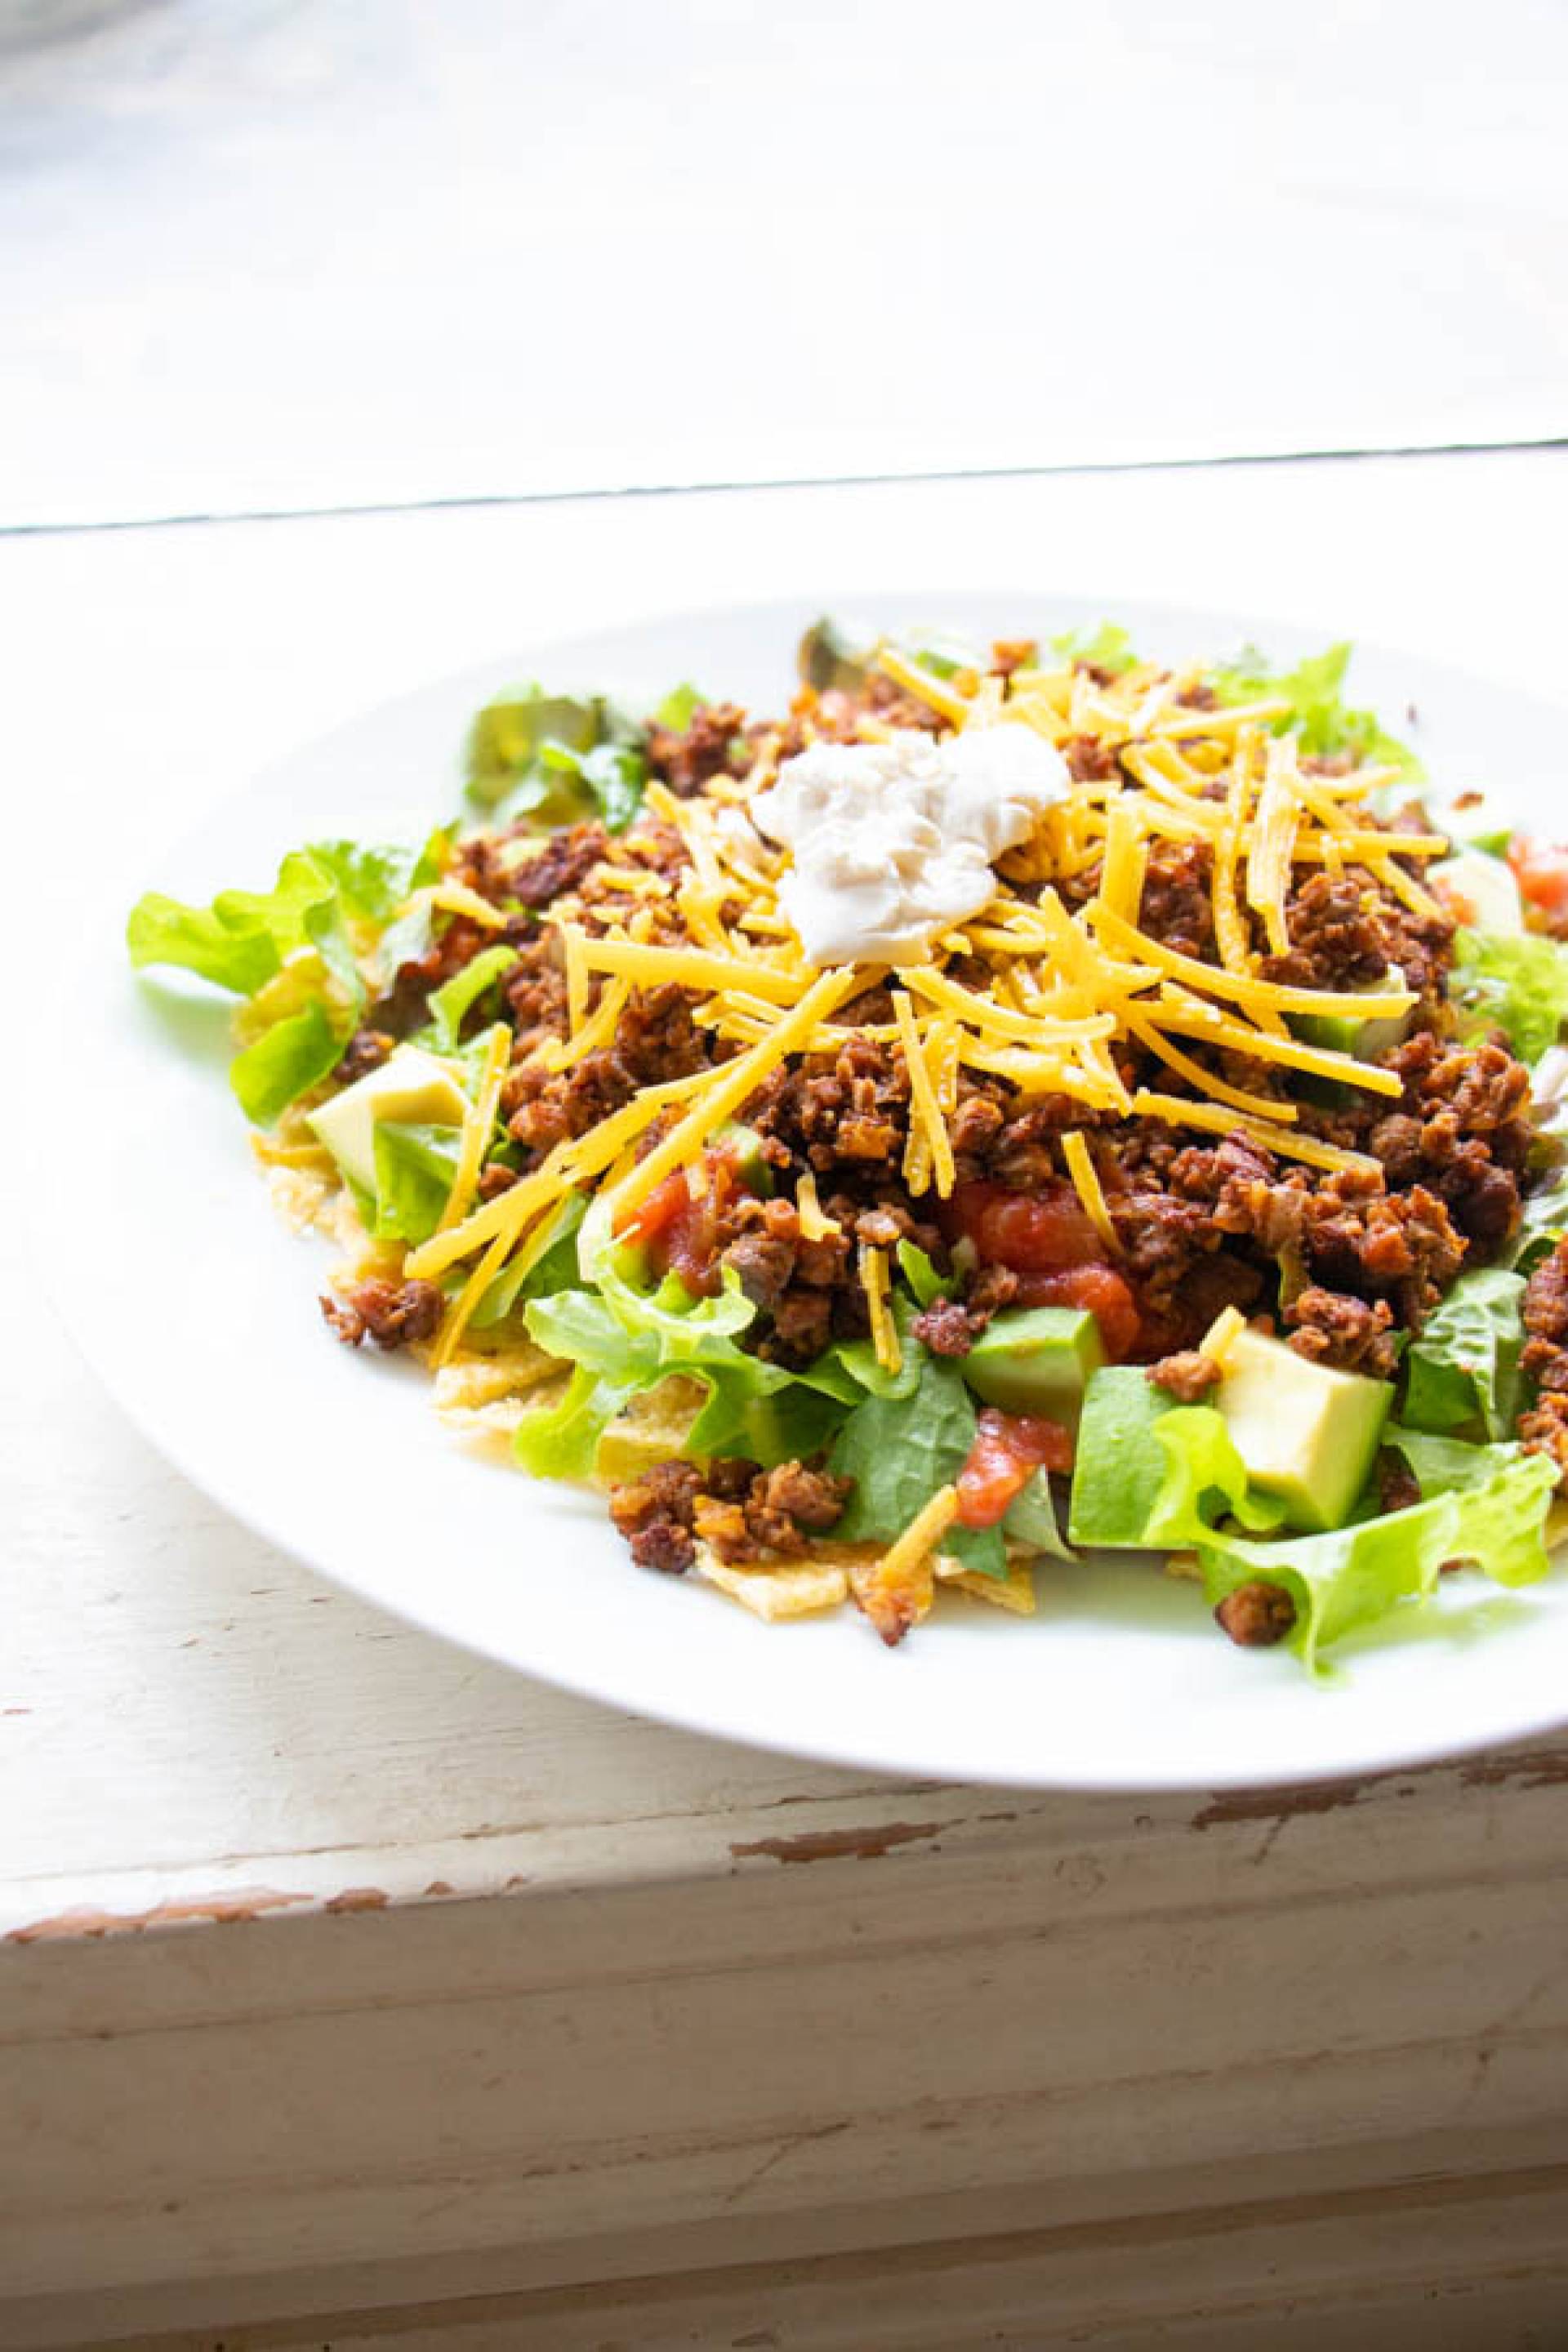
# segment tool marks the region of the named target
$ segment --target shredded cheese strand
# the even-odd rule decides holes
[[[1336,1147],[1259,1120],[1235,1117],[1215,1107],[1142,1088],[1132,1097],[1133,1114],[1223,1134],[1236,1130],[1276,1154],[1331,1171],[1351,1170],[1382,1174],[1382,1163],[1373,1157]]]
[[[510,1027],[499,1022],[489,1031],[473,1101],[465,1123],[454,1180],[436,1231],[446,1232],[459,1223],[468,1212],[496,1118],[501,1089],[508,1070],[513,1038]]]
[[[771,1004],[788,1006],[799,1001],[806,985],[806,974],[785,971],[775,961],[758,956],[726,955],[703,949],[660,946],[610,935],[590,939],[563,926],[572,954],[572,941],[585,971],[624,975],[637,985],[655,986],[668,982],[694,990],[724,992],[737,987]]]
[[[886,1249],[861,1244],[858,1251],[858,1274],[868,1304],[873,1346],[879,1366],[895,1378],[902,1369],[902,1352],[890,1305],[890,1283]]]
[[[956,1486],[951,1483],[940,1488],[894,1541],[880,1561],[880,1575],[894,1580],[919,1567],[953,1524],[958,1517],[958,1494]]]
[[[1189,1083],[1198,1087],[1202,1096],[1214,1098],[1243,1115],[1290,1124],[1299,1115],[1294,1105],[1279,1103],[1238,1087],[1211,1072],[1173,1044],[1154,1026],[1152,1021],[1130,1012],[1127,1016],[1129,1028],[1143,1045]]]
[[[903,689],[935,710],[953,727],[961,730],[970,716],[971,705],[969,699],[889,646],[881,646],[875,654],[876,666]]]
[[[1363,1021],[1397,1014],[1409,1009],[1416,999],[1408,990],[1355,995],[1282,985],[1254,977],[1245,978],[1189,957],[1134,929],[1099,902],[1092,902],[1088,911],[1097,932],[1103,932],[1111,944],[1139,954],[1194,989],[1278,1012],[1324,1013]]]
[[[842,1226],[825,1213],[821,1205],[815,1175],[807,1169],[796,1178],[796,1211],[802,1237],[809,1243],[815,1243],[840,1234]]]
[[[1069,1129],[1062,1137],[1062,1150],[1068,1170],[1081,1203],[1102,1241],[1113,1255],[1121,1255],[1121,1243],[1110,1215],[1087,1136],[1081,1129]]]

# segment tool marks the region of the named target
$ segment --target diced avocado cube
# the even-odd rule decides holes
[[[1362,1021],[1347,1014],[1301,1014],[1291,1024],[1303,1043],[1373,1063],[1404,1041],[1411,1020],[1411,1009],[1399,1013]],[[1392,967],[1381,980],[1347,994],[1388,994],[1404,987],[1404,974],[1398,967]]]
[[[1042,1307],[998,1313],[962,1361],[963,1379],[978,1397],[1011,1414],[1037,1416],[1076,1425],[1089,1378],[1105,1360],[1098,1322],[1091,1313]]]
[[[1225,1354],[1223,1377],[1209,1400],[1223,1416],[1253,1486],[1281,1499],[1291,1525],[1310,1532],[1344,1526],[1368,1479],[1392,1403],[1394,1385],[1313,1363],[1279,1340],[1247,1329],[1237,1335]]]
[[[381,1120],[429,1127],[461,1126],[468,1111],[468,1100],[450,1064],[415,1045],[397,1047],[387,1061],[308,1116],[309,1125],[337,1162],[345,1178],[374,1198],[376,1191],[374,1129]]]
[[[1490,934],[1521,935],[1526,930],[1521,895],[1512,869],[1503,859],[1472,845],[1426,869],[1426,878],[1438,887],[1467,928]]]
[[[1101,1368],[1089,1381],[1079,1427],[1068,1536],[1071,1544],[1113,1549],[1145,1548],[1146,1531],[1169,1467],[1168,1457],[1153,1433],[1156,1423],[1177,1406],[1174,1399],[1148,1380],[1146,1368],[1131,1365]]]

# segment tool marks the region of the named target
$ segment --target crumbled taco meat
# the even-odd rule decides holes
[[[1254,1580],[1238,1585],[1216,1605],[1214,1613],[1216,1622],[1231,1641],[1241,1647],[1270,1647],[1286,1638],[1293,1628],[1296,1617],[1295,1605],[1289,1592],[1278,1585]]]
[[[704,1467],[679,1460],[657,1465],[635,1481],[611,1487],[610,1508],[615,1526],[626,1536],[637,1565],[679,1573],[692,1563],[698,1540],[709,1545],[726,1564],[742,1564],[764,1557],[803,1557],[809,1549],[809,1536],[829,1530],[840,1517],[851,1486],[848,1481],[795,1460],[765,1471],[744,1460],[720,1460]]]
[[[386,1351],[431,1339],[437,1328],[445,1302],[438,1286],[420,1279],[398,1282],[374,1277],[348,1286],[338,1293],[322,1295],[320,1302],[323,1317],[338,1339],[353,1348],[368,1339],[374,1347]]]
[[[1183,1405],[1200,1404],[1222,1378],[1222,1366],[1213,1358],[1194,1349],[1184,1349],[1160,1360],[1149,1369],[1149,1381]]]
[[[1519,1419],[1519,1435],[1530,1451],[1543,1454],[1552,1462],[1563,1482],[1568,1482],[1568,1242],[1560,1243],[1531,1275],[1524,1295],[1523,1323],[1528,1336],[1521,1358],[1521,1369],[1536,1388],[1534,1402]]]

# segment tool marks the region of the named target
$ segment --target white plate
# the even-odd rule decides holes
[[[113,1140],[111,1188],[101,1150],[55,1159],[49,1181],[59,1229],[48,1251],[80,1344],[135,1423],[194,1481],[267,1538],[372,1601],[491,1657],[598,1699],[713,1735],[899,1773],[1045,1786],[1132,1789],[1232,1785],[1361,1772],[1543,1729],[1568,1716],[1568,1576],[1513,1595],[1466,1575],[1388,1633],[1341,1647],[1338,1678],[1315,1686],[1288,1654],[1239,1652],[1216,1632],[1197,1590],[1139,1563],[1044,1569],[1033,1622],[952,1601],[891,1654],[857,1614],[768,1628],[698,1582],[636,1571],[598,1500],[479,1463],[439,1429],[417,1370],[332,1344],[315,1307],[323,1262],[317,1244],[292,1240],[272,1216],[226,1082],[226,1007],[156,981],[132,981],[112,936],[98,940],[71,1034],[79,1068],[92,1069],[96,1132]],[[662,686],[688,677],[763,710],[782,706],[805,610],[784,604],[689,614],[502,658],[369,713],[216,806],[201,830],[132,881],[203,900],[225,884],[264,887],[280,851],[309,835],[393,835],[449,813],[464,723],[486,695],[521,674],[571,685]],[[1362,652],[1354,693],[1417,739],[1440,785],[1507,784],[1518,814],[1550,806],[1542,761],[1561,738],[1561,713],[1411,657]],[[1098,620],[1068,599],[1022,591],[983,597],[871,593],[823,596],[825,608],[889,623],[941,620],[997,635]],[[1173,612],[1126,601],[1115,608],[1144,647],[1168,656],[1216,653],[1256,635],[1277,659],[1320,648],[1322,639],[1240,617]]]

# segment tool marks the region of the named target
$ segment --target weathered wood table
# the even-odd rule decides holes
[[[1535,686],[1562,675],[1557,552],[1568,532],[1568,457],[1525,454],[574,503],[0,541],[0,638],[27,651],[8,682],[9,1019],[18,1078],[4,1156],[6,1337],[0,1383],[0,2343],[238,2346],[690,2347],[1549,2346],[1568,2335],[1568,1739],[1353,1786],[1138,1801],[885,1782],[710,1744],[552,1694],[385,1621],[251,1538],[152,1455],[98,1391],[50,1310],[27,1236],[30,1202],[59,1151],[114,1152],[92,1124],[92,1081],[49,1024],[50,960],[143,885],[160,836],[285,744],[411,681],[591,621],[836,579],[1042,583],[1233,605],[1410,643]]]

